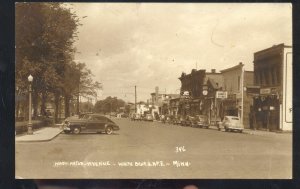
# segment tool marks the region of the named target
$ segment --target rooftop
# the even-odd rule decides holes
[[[225,70],[220,70],[221,74],[222,73],[230,71],[237,69],[239,69],[243,67],[244,65],[241,61],[239,64],[230,68],[224,69]]]

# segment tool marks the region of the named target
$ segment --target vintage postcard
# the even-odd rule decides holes
[[[15,4],[15,53],[16,57],[15,120],[15,170],[16,178],[51,179],[86,179],[285,179],[292,179],[292,134],[293,130],[292,87],[292,59],[293,55],[292,32],[292,4],[286,3],[40,3],[20,2]]]

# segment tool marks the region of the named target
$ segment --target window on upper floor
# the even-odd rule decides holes
[[[264,85],[264,78],[263,73],[264,72],[260,71],[259,72],[260,83],[258,84],[263,85]]]

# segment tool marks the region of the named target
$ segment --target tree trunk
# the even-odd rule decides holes
[[[70,115],[70,111],[69,107],[70,103],[70,96],[69,95],[65,95],[64,99],[65,101],[64,105],[65,103],[65,118],[69,117]]]
[[[41,103],[41,110],[40,108],[41,115],[46,116],[46,104],[47,96],[46,92],[42,92]]]
[[[77,101],[77,115],[81,114],[80,113],[80,97],[78,92]]]
[[[58,119],[59,105],[60,94],[56,93],[54,94],[55,98],[54,100],[55,106],[55,112],[54,119],[55,123],[58,123]]]

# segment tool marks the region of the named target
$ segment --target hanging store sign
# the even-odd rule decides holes
[[[246,93],[249,95],[259,95],[260,93],[260,87],[258,86],[247,86],[246,89]]]
[[[264,88],[260,89],[260,94],[270,94],[271,92],[271,88]]]
[[[227,91],[217,91],[216,94],[216,98],[225,99],[227,99]]]

